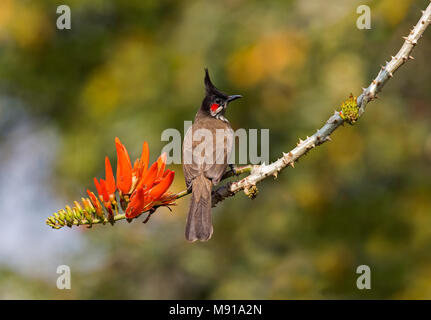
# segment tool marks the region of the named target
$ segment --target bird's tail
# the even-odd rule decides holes
[[[207,241],[212,237],[213,229],[211,215],[211,191],[212,185],[211,181],[202,174],[195,178],[192,183],[192,193],[191,202],[187,219],[185,235],[187,240],[192,241],[200,240],[201,241]]]

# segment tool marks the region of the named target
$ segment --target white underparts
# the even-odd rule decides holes
[[[227,123],[229,123],[229,121],[223,116],[222,111],[224,110],[224,106],[219,106],[215,111],[211,111],[211,115],[214,117]]]

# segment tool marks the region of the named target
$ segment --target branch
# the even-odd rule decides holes
[[[294,163],[301,157],[305,155],[308,151],[325,142],[331,140],[330,135],[341,125],[345,122],[354,123],[365,111],[366,105],[372,100],[377,99],[377,95],[386,83],[400,67],[410,59],[414,59],[410,54],[427,27],[431,21],[431,3],[430,3],[415,26],[407,37],[403,37],[404,41],[403,45],[396,55],[382,67],[377,76],[356,100],[356,107],[357,109],[356,118],[346,118],[342,106],[342,112],[335,112],[315,134],[303,141],[300,139],[296,147],[287,153],[283,153],[283,156],[274,162],[268,165],[265,164],[254,166],[250,175],[238,181],[221,186],[213,192],[213,206],[227,198],[244,189],[247,195],[254,197],[256,190],[256,184],[270,176],[277,177],[278,173],[288,166],[294,167]]]

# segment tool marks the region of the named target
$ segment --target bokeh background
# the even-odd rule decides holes
[[[398,51],[403,39],[430,1],[426,0],[393,0],[281,1],[80,0],[68,1],[38,0],[0,0],[0,299],[107,299],[235,299],[431,298],[431,30],[427,30],[414,52],[415,59],[399,70],[357,124],[336,130],[333,141],[308,154],[295,167],[282,173],[275,182],[269,178],[259,185],[260,195],[252,202],[242,193],[223,202],[213,211],[215,234],[209,243],[186,243],[183,234],[189,198],[180,200],[172,213],[165,208],[159,210],[147,224],[119,222],[114,226],[54,230],[45,225],[45,218],[92,189],[92,177],[104,175],[104,155],[108,155],[115,166],[114,137],[119,136],[133,158],[139,156],[143,140],[149,141],[152,161],[156,159],[165,143],[159,138],[165,128],[183,129],[183,120],[192,120],[203,96],[203,68],[209,67],[214,82],[221,90],[245,96],[226,113],[234,128],[270,128],[270,159],[293,147],[298,139],[314,133],[351,92],[357,95],[370,83],[382,64]],[[72,30],[56,30],[56,7],[67,3],[72,9]],[[366,263],[372,270],[372,290],[356,289],[356,267]],[[72,268],[72,290],[56,289],[57,266],[65,264]],[[363,3],[371,6],[372,30],[358,30],[356,8]],[[180,191],[185,187],[180,166],[169,166],[177,172],[172,191]]]

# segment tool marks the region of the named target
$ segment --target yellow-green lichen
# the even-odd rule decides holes
[[[255,185],[251,185],[253,186],[247,187],[244,189],[244,193],[252,200],[256,198],[258,194],[258,189]]]
[[[350,94],[350,98],[343,102],[341,106],[340,117],[346,122],[352,125],[356,122],[359,117],[359,109],[357,103],[357,97],[352,94]]]

